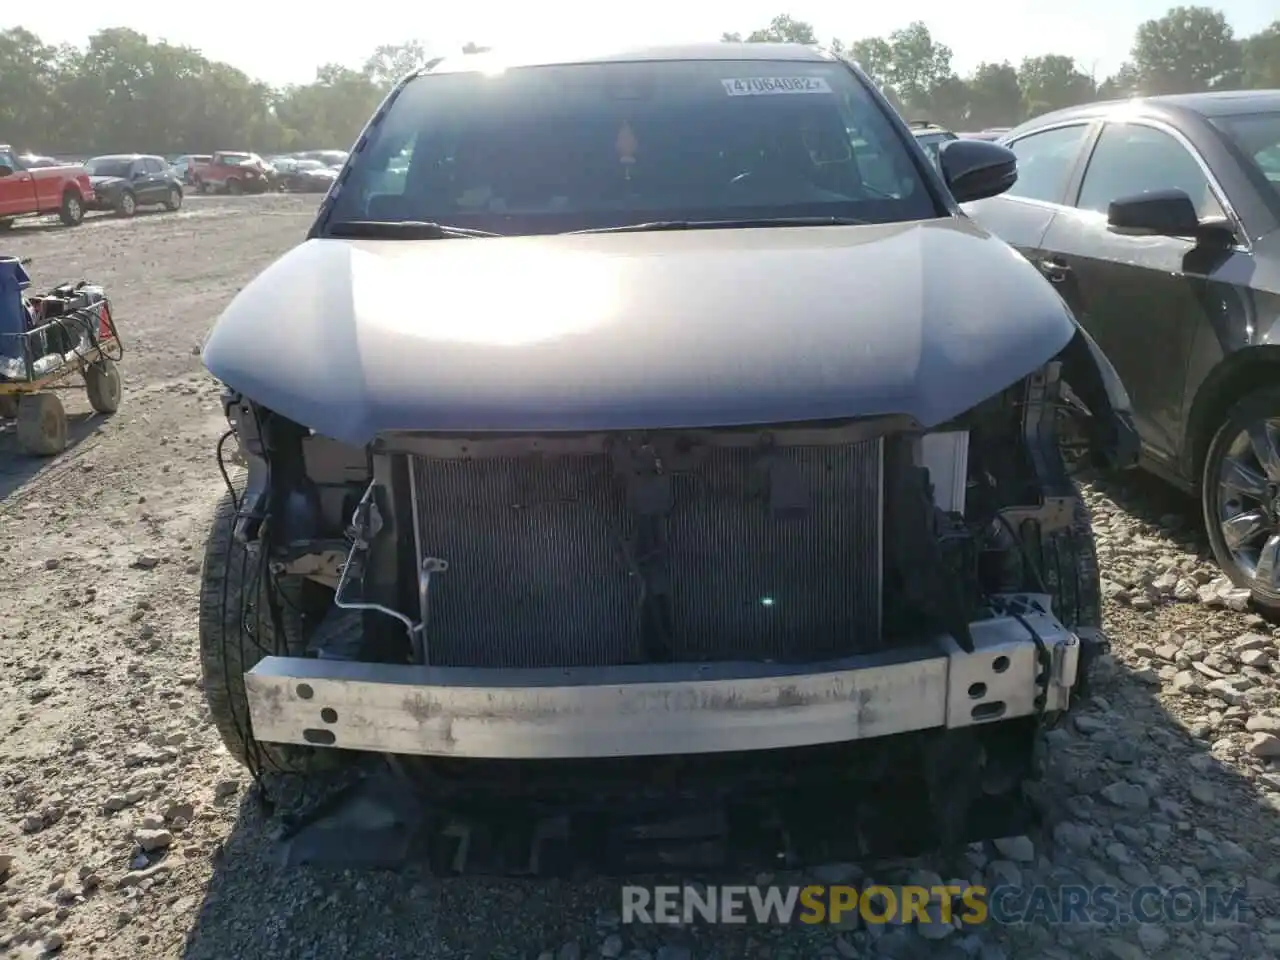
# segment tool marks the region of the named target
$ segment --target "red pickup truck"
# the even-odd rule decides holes
[[[258,155],[247,152],[219,151],[214,153],[208,163],[196,163],[192,171],[193,182],[200,193],[223,192],[235,195],[247,193],[263,193],[273,188],[272,179],[274,172]]]
[[[0,230],[7,229],[16,218],[54,214],[58,214],[66,225],[75,226],[82,222],[87,204],[94,196],[86,169],[79,165],[27,168],[8,145],[0,144]]]

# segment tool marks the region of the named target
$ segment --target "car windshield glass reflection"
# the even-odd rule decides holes
[[[106,158],[96,158],[85,165],[89,175],[94,176],[125,178],[129,177],[131,165],[129,161]]]
[[[806,216],[839,217],[886,223],[940,215],[904,140],[858,78],[841,63],[698,61],[615,63],[517,68],[497,76],[471,72],[420,76],[405,88],[356,160],[332,213],[332,221],[432,221],[510,234],[556,232],[659,220],[714,220]]]
[[[1276,192],[1280,195],[1280,112],[1216,118],[1215,124],[1235,141],[1242,151],[1253,163]]]

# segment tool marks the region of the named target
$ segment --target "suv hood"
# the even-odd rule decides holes
[[[209,371],[230,388],[323,435],[364,445],[383,431],[535,432],[714,427],[906,414],[926,428],[945,422],[1026,375],[1064,347],[1077,330],[1065,304],[1029,262],[964,218],[895,224],[411,241],[308,240],[271,265],[232,300],[206,342],[202,357]]]

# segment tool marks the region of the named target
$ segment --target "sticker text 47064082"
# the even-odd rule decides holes
[[[749,96],[803,94],[832,94],[831,89],[826,80],[819,77],[759,77],[755,78],[725,79],[721,81],[727,96]]]

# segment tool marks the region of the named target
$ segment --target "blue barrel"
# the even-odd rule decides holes
[[[24,333],[27,328],[27,313],[22,293],[31,283],[19,259],[0,255],[0,356],[22,358],[21,339],[12,335]]]

